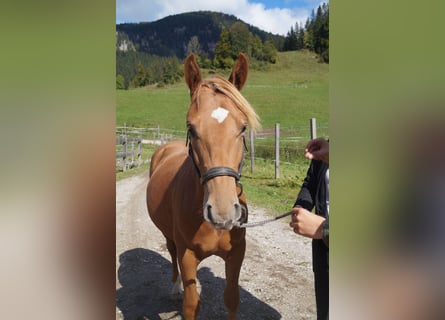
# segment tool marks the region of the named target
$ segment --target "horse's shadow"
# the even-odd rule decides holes
[[[120,266],[118,272],[119,283],[123,286],[116,291],[116,304],[123,316],[123,320],[161,320],[160,313],[169,319],[181,319],[182,300],[173,300],[170,295],[171,285],[171,262],[155,252],[147,249],[137,248],[126,251],[119,256]],[[201,297],[201,305],[198,319],[226,319],[227,314],[223,299],[223,293],[225,286],[225,279],[217,277],[206,267],[198,269],[198,278],[202,286]],[[238,319],[265,319],[270,320],[281,319],[281,315],[274,309],[265,303],[259,300],[244,289],[240,287],[240,304],[238,310]]]

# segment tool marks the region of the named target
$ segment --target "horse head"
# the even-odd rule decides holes
[[[243,161],[246,129],[255,130],[259,125],[258,117],[248,102],[239,92],[246,82],[248,71],[248,61],[244,55],[240,54],[228,80],[217,76],[207,79],[203,79],[194,55],[188,56],[184,63],[185,78],[190,91],[191,102],[187,117],[188,138],[190,139],[190,154],[197,169],[204,191],[203,216],[214,228],[230,230],[235,225],[239,224],[242,214],[242,209],[238,199],[237,184],[241,174],[241,169]]]

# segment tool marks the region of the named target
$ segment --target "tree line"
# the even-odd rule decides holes
[[[182,64],[176,56],[168,57],[161,57],[156,55],[152,55],[142,52],[130,50],[131,51],[116,51],[116,89],[125,89],[141,87],[154,84],[158,84],[160,86],[167,84],[171,84],[181,80],[183,76]]]
[[[210,57],[207,51],[202,50],[201,45],[197,36],[192,36],[187,45],[186,55],[192,53],[196,55],[198,62],[202,68],[218,69],[227,69],[232,67],[240,52],[246,53],[250,57],[253,68],[264,67],[265,64],[271,63],[275,63],[277,58],[277,50],[272,41],[268,39],[263,42],[259,36],[251,33],[246,25],[240,22],[236,22],[229,28],[223,28],[220,34],[219,40],[216,44],[214,57]],[[123,89],[134,88],[154,84],[161,86],[167,84],[171,84],[181,80],[183,76],[182,64],[176,56],[168,57],[161,57],[134,50],[116,50],[116,89]]]
[[[316,13],[313,9],[311,15],[303,26],[296,22],[295,26],[291,26],[290,30],[286,36],[283,49],[285,51],[291,51],[295,50],[308,49],[317,53],[321,61],[329,63],[329,3],[324,3],[318,7]]]

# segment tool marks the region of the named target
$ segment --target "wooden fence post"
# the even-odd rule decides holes
[[[138,137],[130,137],[127,135],[127,131],[131,133],[136,131],[138,128],[130,128],[130,130],[127,130],[126,124],[122,129],[117,130],[116,145],[123,145],[119,152],[116,147],[116,159],[122,159],[122,171],[126,171],[126,170],[136,166],[136,161],[138,167],[143,164],[142,155],[142,129],[141,129]],[[137,153],[137,159],[135,162],[135,156]],[[137,143],[137,152],[136,149],[135,143]],[[128,144],[131,143],[131,145]]]
[[[280,133],[280,125],[281,124],[277,123],[275,125],[275,179],[278,179],[280,175],[279,165],[280,166],[279,160],[280,162],[279,155],[280,151],[279,147]]]
[[[138,138],[138,158],[137,163],[138,161],[138,167],[140,166],[142,161],[141,160],[142,144],[142,138],[140,135]]]
[[[254,133],[251,129],[249,133],[250,135],[250,149],[251,167],[251,173],[253,173],[254,169]]]
[[[311,118],[310,121],[311,140],[316,138],[317,137],[316,122],[316,118]]]
[[[123,140],[122,145],[123,143],[123,169],[124,173],[126,171],[127,163],[127,137],[126,133],[124,133]]]

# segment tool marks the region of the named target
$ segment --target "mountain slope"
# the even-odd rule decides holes
[[[197,36],[202,50],[207,53],[210,57],[213,57],[216,44],[223,28],[228,28],[236,22],[241,22],[247,25],[249,30],[252,34],[257,35],[263,40],[270,39],[274,42],[275,47],[279,50],[283,47],[284,37],[266,32],[246,23],[234,16],[216,12],[204,11],[197,11],[169,16],[154,22],[132,23],[120,24],[116,25],[117,37],[117,42],[116,46],[117,50],[135,50],[161,56],[176,56],[181,59],[185,57],[188,43],[193,36]]]

